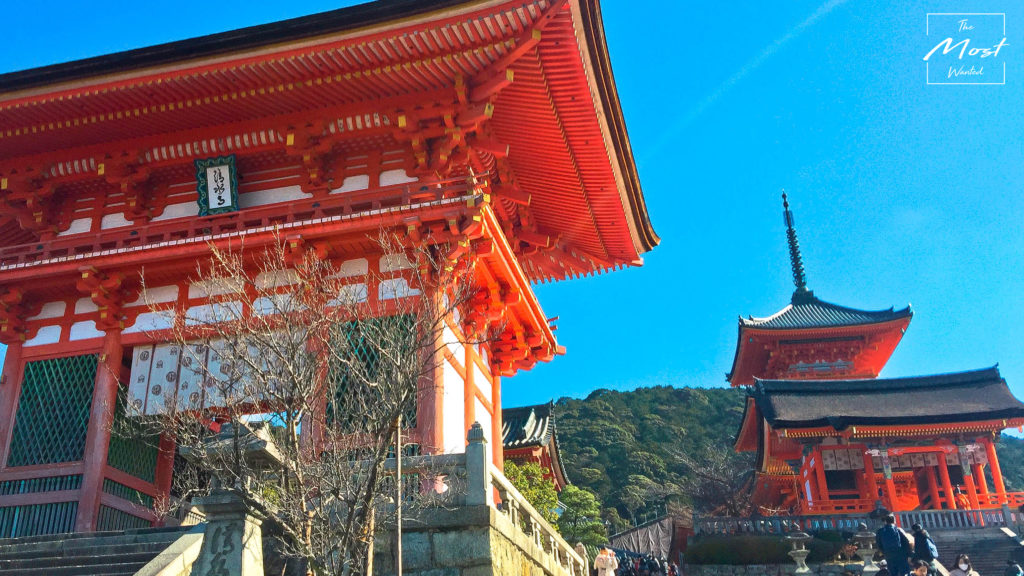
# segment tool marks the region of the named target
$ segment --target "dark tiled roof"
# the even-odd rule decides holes
[[[973,371],[907,378],[843,380],[756,380],[751,394],[768,423],[777,428],[816,427],[830,425],[839,430],[852,425],[898,425],[963,422],[1024,417],[1024,405],[1011,393],[996,367]]]
[[[502,423],[503,445],[506,450],[518,448],[547,445],[554,433],[555,428],[553,412],[553,401],[546,404],[502,409]]]
[[[765,318],[739,318],[740,326],[763,329],[791,329],[822,328],[880,323],[912,316],[912,312],[909,306],[900,310],[890,309],[878,311],[867,311],[844,307],[820,300],[808,292],[805,296],[795,295],[791,304],[775,314]]]

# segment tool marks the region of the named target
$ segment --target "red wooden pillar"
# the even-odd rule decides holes
[[[464,350],[463,358],[459,359],[463,364],[464,370],[464,377],[463,379],[464,389],[463,405],[464,415],[463,414],[465,430],[464,435],[468,434],[469,430],[476,421],[476,380],[473,368],[474,364],[475,351],[471,343],[467,342],[463,344]],[[493,445],[493,437],[490,430],[486,430],[486,435],[492,440],[491,444]]]
[[[75,532],[87,532],[95,530],[100,501],[118,390],[118,377],[121,371],[122,347],[120,329],[111,329],[105,333],[102,351],[96,377],[87,430],[83,464],[83,473]]]
[[[501,399],[500,376],[492,376],[490,384],[491,388],[492,407],[494,413],[492,417],[492,431],[494,463],[498,468],[503,470],[503,437],[502,433],[503,425],[501,403]]]
[[[964,474],[964,480],[967,491],[967,496],[972,508],[976,510],[980,508],[977,489],[971,474]]]
[[[1006,490],[997,456],[996,450],[994,444],[990,438],[985,438],[981,441],[985,446],[988,460],[996,494],[999,504],[1007,504],[1007,499]]]
[[[23,374],[22,365],[22,356],[23,346],[21,342],[15,342],[7,345],[2,374],[0,378],[0,468],[5,467],[9,448],[10,438],[13,428],[16,414],[19,391]]]
[[[943,506],[942,503],[938,488],[938,484],[934,467],[928,465],[925,470],[929,493],[931,498],[932,505],[934,509],[941,510]]]
[[[990,504],[989,493],[983,467],[982,464],[979,463],[972,465],[972,474],[979,493],[979,498],[986,506]]]
[[[864,462],[864,472],[868,494],[866,499],[873,502],[878,499],[878,486],[874,468],[872,456],[866,450],[863,456]]]
[[[173,477],[174,456],[176,443],[173,437],[169,434],[161,434],[159,445],[159,450],[154,478],[156,479],[154,483],[157,490],[157,500],[165,505],[169,500]],[[161,506],[160,509],[166,509],[166,506]]]
[[[957,509],[955,494],[952,487],[949,475],[945,452],[938,453],[938,467],[939,477],[942,483],[943,491],[945,495],[945,500],[949,509],[953,510]]]
[[[818,489],[819,498],[824,502],[828,502],[830,498],[825,473],[821,447],[816,447],[814,453],[814,471]]]
[[[892,478],[892,468],[887,449],[883,447],[882,452],[882,456],[884,480],[884,484],[885,506],[890,510],[895,511],[896,506],[896,491],[894,482]]]

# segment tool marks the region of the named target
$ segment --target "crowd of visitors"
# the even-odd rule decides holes
[[[884,518],[884,524],[876,533],[877,548],[883,553],[885,560],[881,571],[877,576],[937,576],[943,573],[938,567],[939,550],[928,532],[919,524],[915,524],[911,527],[912,537],[907,535],[902,529],[896,526],[896,519],[892,513]],[[949,576],[980,576],[974,569],[967,554],[959,554],[951,565],[947,565]],[[1014,561],[1010,560],[1003,576],[1024,576],[1024,569]]]
[[[598,576],[682,576],[678,565],[670,562],[664,558],[659,558],[649,554],[643,555],[621,552],[617,553],[609,548],[604,548],[598,554],[594,563],[594,573]]]

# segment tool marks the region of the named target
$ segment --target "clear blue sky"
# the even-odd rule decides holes
[[[722,386],[733,357],[737,314],[767,316],[786,305],[792,290],[779,197],[782,187],[790,193],[811,289],[824,300],[868,310],[913,304],[916,317],[882,376],[926,374],[999,365],[1016,396],[1024,398],[1024,193],[1024,92],[1024,5],[1017,2],[844,2],[747,0],[726,3],[605,0],[603,10],[615,75],[650,214],[663,243],[647,256],[645,267],[535,288],[548,315],[560,317],[558,335],[569,354],[504,382],[503,403],[509,407],[566,395],[583,396],[596,388],[628,389],[648,385]],[[0,50],[0,72],[34,67],[332,9],[344,4],[296,0],[285,2],[179,0],[174,4],[53,2],[10,3],[5,9],[4,49]],[[926,12],[1005,12],[1008,43],[997,58],[1006,64],[1005,86],[926,86],[923,57],[935,43],[925,32]]]

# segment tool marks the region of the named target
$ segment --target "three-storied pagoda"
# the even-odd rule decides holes
[[[901,310],[862,311],[821,301],[808,290],[792,215],[784,193],[784,212],[795,290],[790,305],[769,318],[740,318],[739,338],[732,372],[727,377],[733,386],[750,386],[744,416],[734,445],[738,452],[757,452],[752,500],[761,514],[867,512],[881,505],[890,510],[981,508],[1024,502],[1024,495],[1006,492],[993,442],[1002,429],[1024,425],[1024,405],[1013,396],[996,368],[912,378],[877,379],[878,375],[904,334],[912,315],[909,307]]]
[[[372,279],[403,264],[380,256],[366,238],[385,228],[413,242],[440,239],[461,246],[460,258],[474,258],[477,293],[470,308],[449,323],[450,338],[432,382],[423,382],[413,439],[427,451],[462,451],[469,426],[479,420],[491,440],[502,436],[500,379],[562,352],[530,285],[632,266],[659,241],[650,226],[618,101],[597,0],[384,0],[312,16],[0,76],[0,340],[8,346],[0,386],[0,538],[52,532],[118,529],[152,524],[152,503],[170,490],[174,445],[168,437],[154,450],[111,435],[111,421],[124,417],[123,398],[151,414],[174,405],[178,355],[158,359],[162,317],[148,303],[188,312],[223,303],[187,279],[209,245],[240,240],[257,249],[283,233],[290,247],[333,260],[359,282],[369,302],[401,295]],[[460,345],[461,333],[502,326],[498,340],[478,346]],[[148,299],[140,297],[140,272],[145,268]],[[492,441],[493,461],[501,465],[501,442]]]

